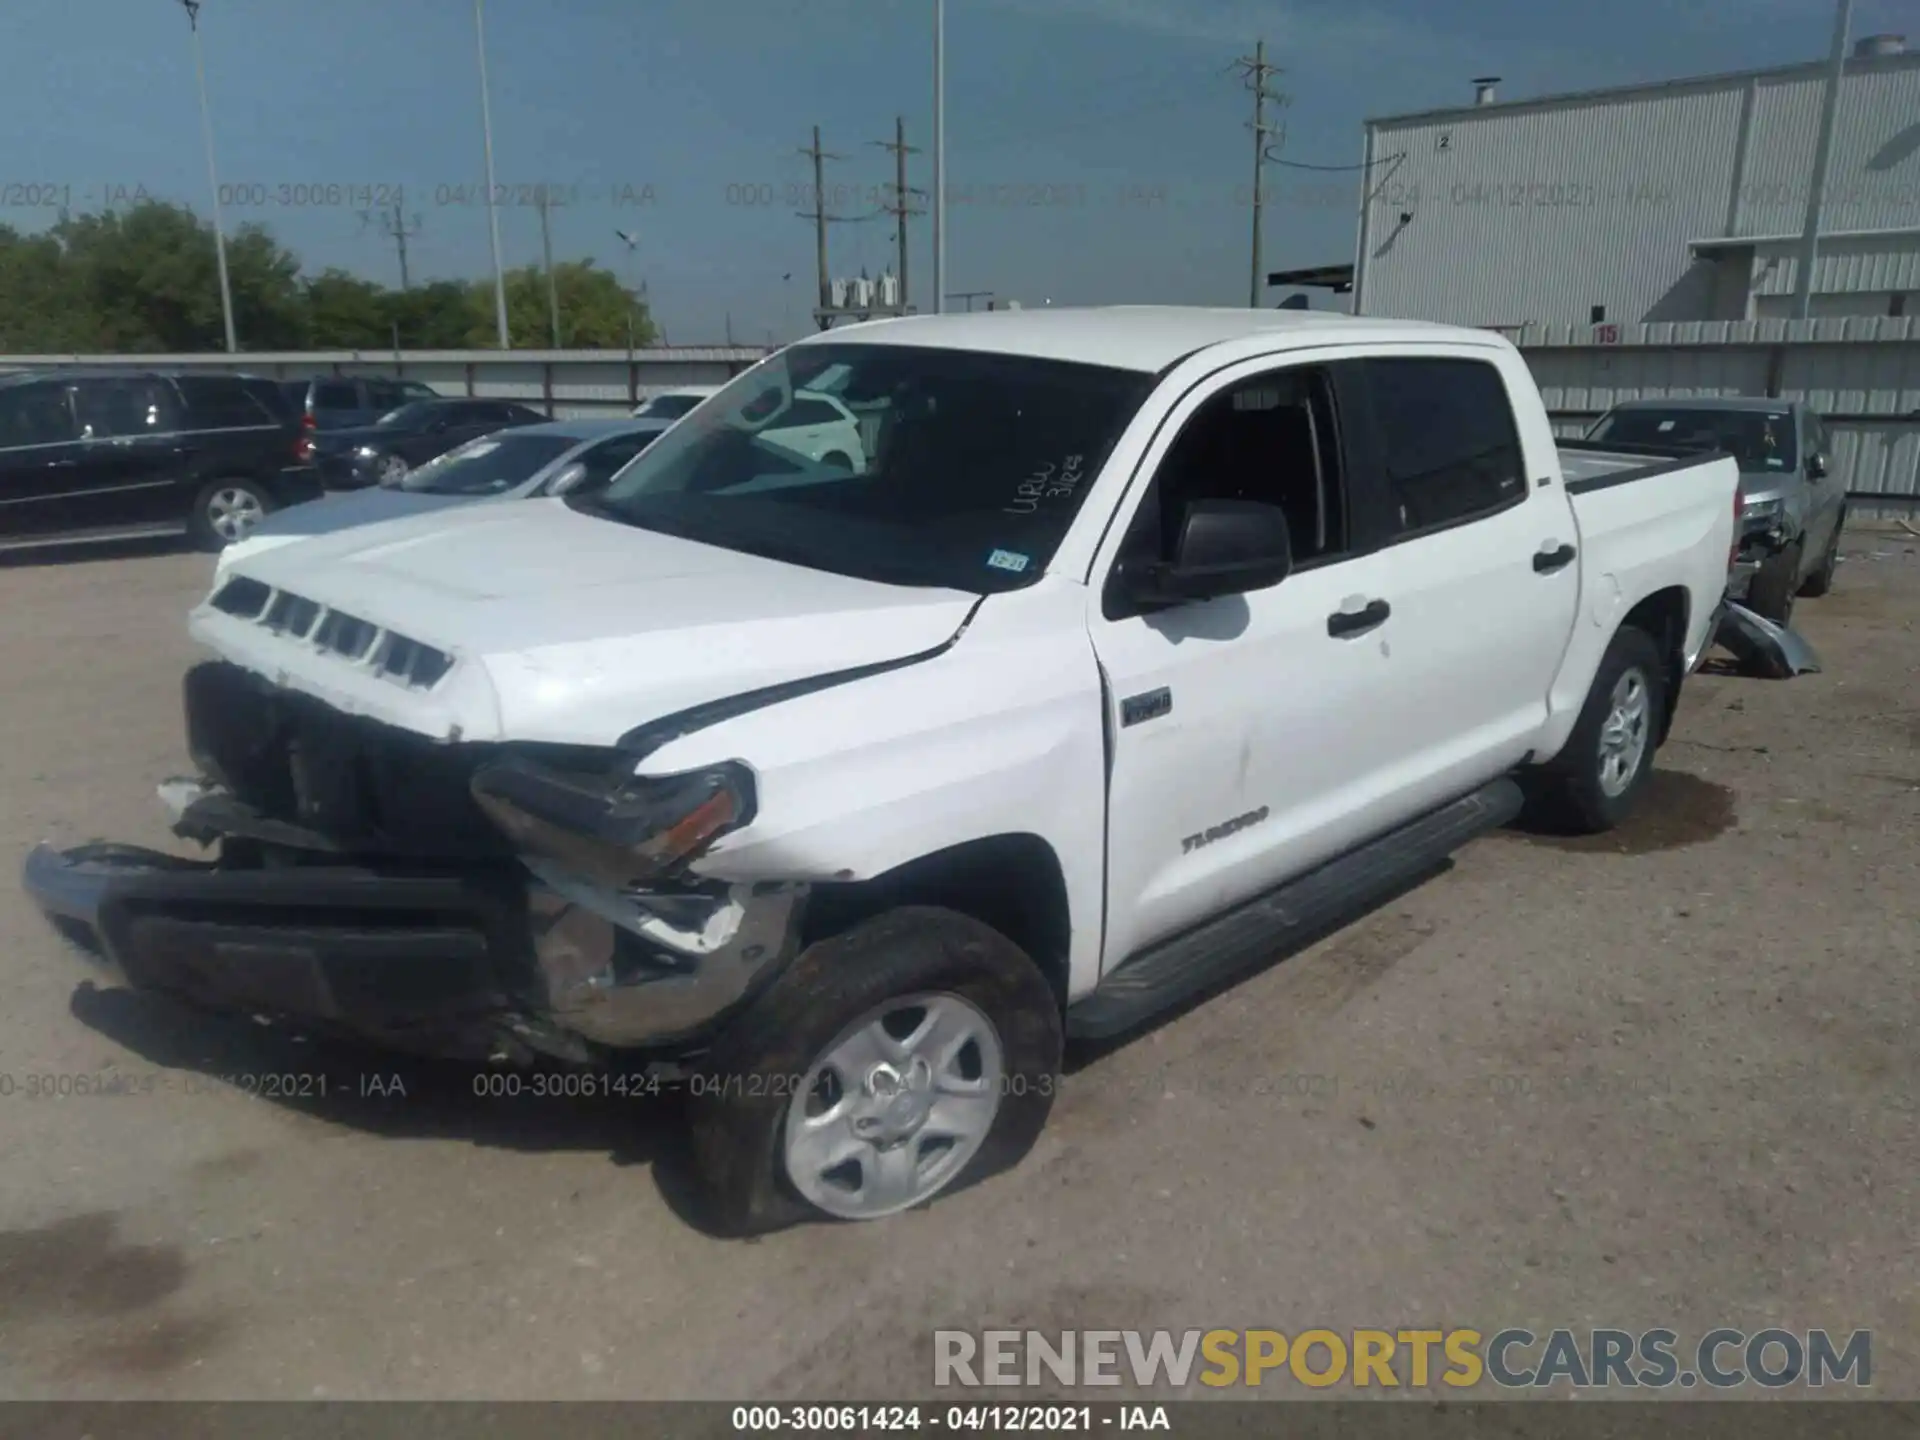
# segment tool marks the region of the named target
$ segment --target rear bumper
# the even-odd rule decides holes
[[[208,1011],[291,1019],[444,1054],[483,1056],[512,1016],[534,970],[523,888],[461,877],[379,874],[343,864],[235,869],[120,845],[90,845],[63,852],[42,845],[27,856],[23,886],[60,933],[84,952],[100,978],[173,996]]]

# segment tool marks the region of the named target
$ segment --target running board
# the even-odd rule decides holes
[[[1282,958],[1292,944],[1357,917],[1430,869],[1472,838],[1511,821],[1521,811],[1522,794],[1514,779],[1502,778],[1191,930],[1128,958],[1066,1012],[1066,1027],[1070,1038],[1098,1040],[1116,1036],[1214,987]]]

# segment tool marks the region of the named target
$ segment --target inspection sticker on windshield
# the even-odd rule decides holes
[[[1017,573],[1022,572],[1028,567],[1030,557],[1025,554],[996,548],[989,556],[986,562],[989,567]]]

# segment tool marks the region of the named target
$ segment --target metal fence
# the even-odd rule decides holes
[[[722,383],[770,353],[766,347],[721,346],[717,347],[653,347],[627,351],[516,351],[284,352],[240,354],[0,356],[0,373],[27,370],[94,367],[243,372],[281,379],[334,375],[374,375],[423,381],[444,395],[514,400],[536,406],[555,418],[624,413],[652,394],[684,385]]]

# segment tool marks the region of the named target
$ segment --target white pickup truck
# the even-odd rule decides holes
[[[312,538],[237,562],[189,622],[215,657],[186,675],[187,735],[200,775],[162,786],[180,835],[219,848],[204,862],[108,843],[31,855],[24,883],[60,929],[121,979],[199,1004],[417,1051],[682,1082],[714,1224],[745,1233],[815,1214],[865,1220],[899,1211],[1016,1161],[1047,1118],[1067,1036],[1114,1037],[1350,918],[1527,804],[1558,825],[1603,830],[1630,808],[1720,613],[1736,529],[1736,462],[1558,444],[1521,355],[1492,332],[1291,312],[1130,307],[893,319],[823,333],[764,360],[635,460],[595,497],[473,507]],[[803,390],[830,392],[874,429],[858,466],[821,465],[763,440]]]

